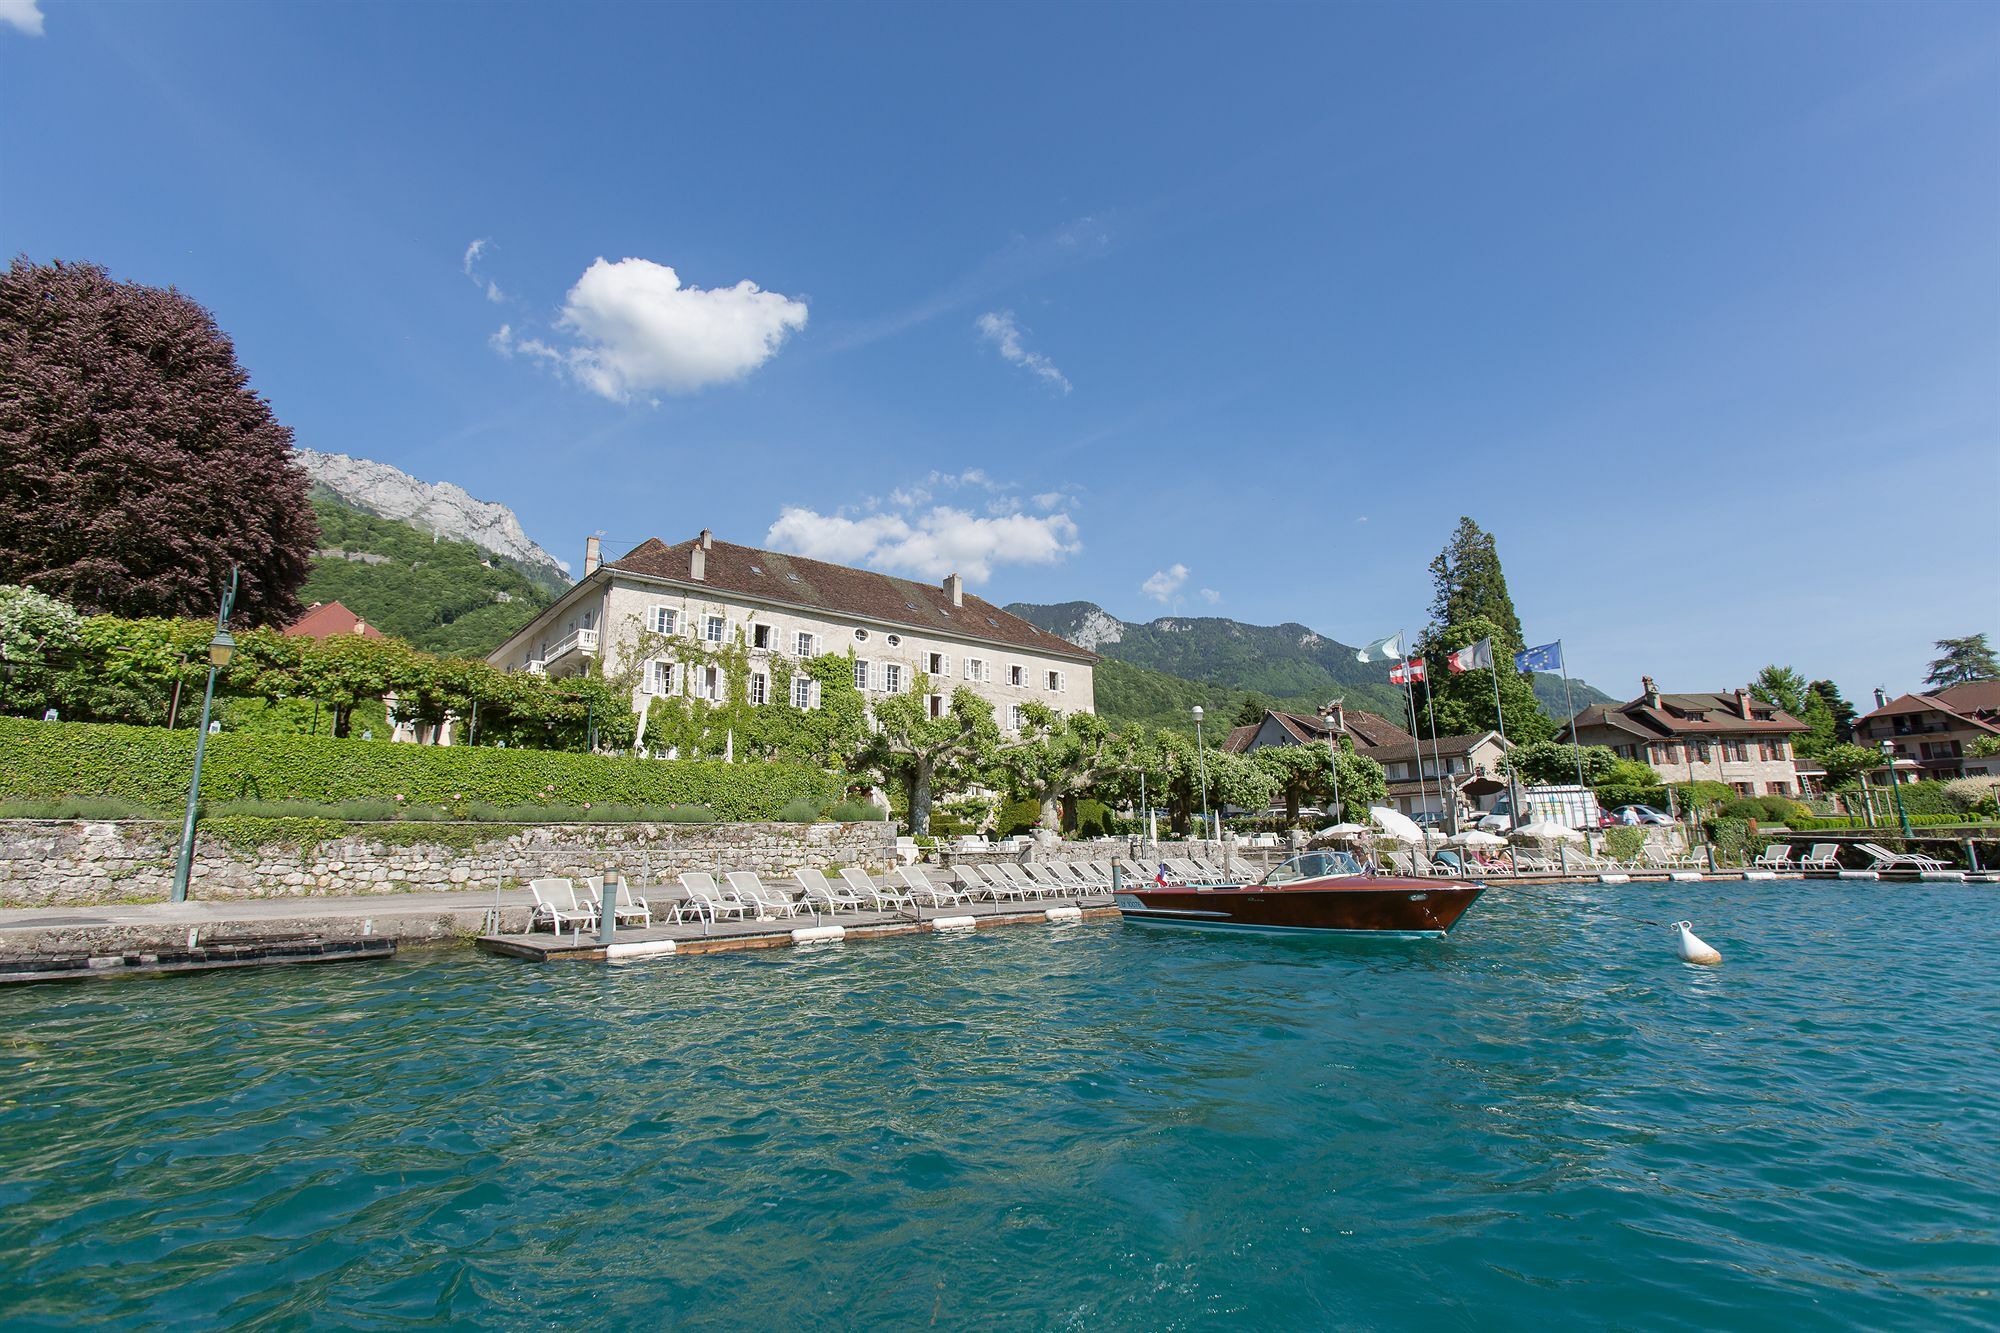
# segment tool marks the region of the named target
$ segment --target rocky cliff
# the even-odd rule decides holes
[[[425,483],[388,464],[299,448],[296,454],[309,476],[348,505],[379,517],[400,521],[442,538],[464,540],[486,551],[515,562],[529,570],[567,583],[570,567],[526,536],[515,513],[505,505],[476,499],[454,483]]]

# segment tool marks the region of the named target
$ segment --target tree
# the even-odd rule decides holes
[[[1432,630],[1480,619],[1493,623],[1496,654],[1504,643],[1510,655],[1525,648],[1522,626],[1508,590],[1494,538],[1468,517],[1462,517],[1448,542],[1430,566],[1435,588],[1431,617]]]
[[[36,717],[59,702],[64,665],[77,649],[82,623],[72,606],[26,587],[0,585],[0,712]]]
[[[2000,756],[2000,736],[1989,735],[1976,738],[1967,748],[1967,753],[1972,756],[1982,758]]]
[[[22,257],[0,276],[0,582],[30,583],[83,609],[135,616],[213,616],[233,561],[243,571],[235,609],[238,625],[290,622],[300,611],[296,593],[307,574],[318,532],[305,475],[292,458],[292,435],[251,388],[229,341],[206,310],[177,291],[115,281],[103,267],[87,264],[32,264]]]
[[[1808,683],[1802,674],[1788,666],[1766,665],[1749,687],[1752,695],[1761,701],[1781,709],[1806,724],[1810,730],[1795,741],[1795,749],[1800,757],[1814,758],[1835,743],[1836,717],[1828,700],[1816,686],[1824,684],[1831,688],[1830,682]]]
[[[1325,746],[1311,745],[1265,746],[1250,753],[1253,764],[1264,770],[1285,805],[1286,824],[1296,824],[1303,802],[1331,796],[1336,771],[1334,757]]]
[[[1823,749],[1835,744],[1852,742],[1854,734],[1854,726],[1858,713],[1854,705],[1844,698],[1831,680],[1814,680],[1809,687],[1825,704],[1831,717],[1832,725],[1831,739]]]
[[[1859,782],[1864,775],[1883,767],[1884,760],[1880,750],[1849,743],[1837,743],[1818,756],[1818,763],[1826,770],[1826,786],[1829,791],[1839,790]]]
[[[876,728],[856,756],[855,767],[879,774],[884,782],[901,786],[906,796],[911,833],[918,836],[928,835],[931,809],[938,791],[955,789],[984,774],[1001,742],[990,703],[963,686],[955,689],[943,717],[930,717],[928,707],[929,677],[916,672],[909,692],[880,699],[874,706]]]
[[[1928,665],[1925,684],[1933,688],[1943,688],[1958,684],[2000,678],[2000,664],[1984,632],[1967,636],[1936,641],[1934,645],[1941,655]]]
[[[1266,713],[1276,707],[1275,701],[1265,694],[1252,690],[1244,698],[1235,715],[1233,725],[1238,727],[1257,725],[1261,723]]]
[[[1663,805],[1665,801],[1665,788],[1657,772],[1648,765],[1633,760],[1617,760],[1593,786],[1601,807],[1609,808],[1629,804]]]
[[[1040,811],[1037,827],[1060,832],[1064,814],[1073,814],[1075,798],[1097,785],[1109,771],[1127,762],[1107,723],[1093,712],[1061,715],[1041,703],[1024,705],[1024,726],[1019,740],[999,747],[999,759],[1009,789],[1019,796],[1036,802]]]
[[[1580,763],[1585,786],[1603,781],[1617,760],[1613,751],[1605,746],[1577,747],[1550,738],[1514,746],[1504,761],[1505,765],[1524,785],[1575,784]]]

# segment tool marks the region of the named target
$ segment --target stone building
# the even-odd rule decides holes
[[[1432,815],[1439,824],[1450,825],[1452,813],[1473,818],[1490,809],[1507,786],[1500,762],[1506,752],[1497,732],[1451,736],[1418,739],[1398,725],[1376,714],[1335,703],[1315,715],[1270,709],[1258,723],[1232,728],[1222,748],[1244,755],[1269,746],[1327,744],[1330,734],[1350,739],[1357,754],[1372,758],[1384,766],[1389,806],[1410,816]],[[1347,818],[1366,812],[1346,811]]]
[[[1019,730],[1024,705],[1038,701],[1061,713],[1094,712],[1093,669],[1098,657],[966,591],[958,574],[931,584],[718,541],[705,529],[697,538],[670,546],[653,538],[615,561],[601,562],[598,538],[589,539],[582,580],[486,659],[504,670],[572,677],[601,662],[608,677],[631,673],[633,707],[643,715],[653,696],[726,701],[732,684],[718,649],[740,649],[748,702],[768,704],[788,675],[788,703],[810,709],[819,704],[819,685],[804,674],[773,669],[831,652],[851,655],[856,684],[869,699],[910,691],[920,674],[929,680],[928,707],[941,716],[955,687],[966,686],[993,704],[1002,730]]]
[[[1649,764],[1665,783],[1722,782],[1745,796],[1801,794],[1793,746],[1794,738],[1810,730],[1802,721],[1739,688],[1729,693],[1662,694],[1650,676],[1642,678],[1642,696],[1623,704],[1594,704],[1578,712],[1573,726],[1580,744],[1607,746],[1621,758]]]

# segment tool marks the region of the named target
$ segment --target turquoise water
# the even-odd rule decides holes
[[[495,1326],[1270,1328],[1853,1328],[1993,1326],[2000,1318],[2000,897],[1991,887],[1758,884],[1495,889],[1446,942],[1308,942],[1096,924],[598,967],[412,953],[397,962],[33,987],[0,991],[0,1322],[10,1328]],[[1728,958],[1720,970],[1679,965],[1660,923],[1686,914]]]

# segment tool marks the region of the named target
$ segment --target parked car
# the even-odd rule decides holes
[[[1491,833],[1502,834],[1512,831],[1514,825],[1511,815],[1497,809],[1480,818],[1475,826],[1478,830]]]
[[[1676,822],[1670,815],[1650,806],[1634,804],[1617,807],[1603,815],[1600,826],[1672,825]]]
[[[1423,828],[1440,829],[1446,826],[1446,817],[1442,812],[1426,810],[1415,813],[1411,817],[1414,823]]]

